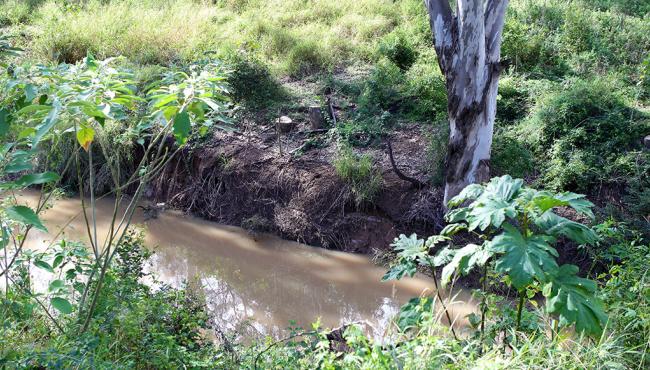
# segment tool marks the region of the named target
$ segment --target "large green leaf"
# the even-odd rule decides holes
[[[604,303],[594,295],[596,288],[596,283],[588,279],[581,278],[576,275],[578,271],[578,267],[571,265],[562,265],[555,273],[550,275],[550,280],[544,287],[543,292],[546,297],[546,309],[548,313],[558,315],[562,326],[570,325],[574,322],[577,332],[584,332],[596,336],[600,335],[607,321],[607,316],[604,310]]]
[[[554,258],[558,256],[557,251],[548,244],[550,238],[546,236],[535,235],[528,237],[524,237],[517,229],[507,223],[504,227],[504,232],[493,239],[490,247],[493,252],[502,254],[496,261],[496,270],[508,274],[514,287],[519,290],[524,288],[533,282],[533,278],[544,283],[546,274],[556,271],[558,266]]]
[[[441,283],[444,288],[447,285],[456,271],[463,275],[467,275],[474,267],[484,265],[492,255],[491,249],[487,248],[487,243],[481,245],[469,244],[462,248],[453,251],[453,256],[448,264],[443,267],[441,278]],[[448,259],[452,252],[444,252],[442,251],[435,258],[444,258]]]
[[[467,225],[463,223],[451,223],[446,226],[441,230],[440,235],[446,236],[449,237],[454,235],[463,230],[467,230]]]
[[[476,202],[471,208],[470,212],[467,218],[469,222],[468,228],[471,230],[478,228],[482,231],[486,230],[490,225],[498,229],[501,226],[507,217],[514,218],[517,213],[514,203],[503,199],[493,198],[488,198],[480,203]]]
[[[535,193],[532,199],[533,205],[542,213],[559,206],[567,205],[568,203],[557,198],[553,194],[549,192],[543,191]]]
[[[187,111],[181,111],[174,117],[173,130],[174,136],[178,144],[184,144],[189,136],[191,128],[190,118]]]
[[[451,199],[448,203],[448,207],[452,208],[458,206],[464,202],[468,200],[473,200],[479,197],[483,193],[484,189],[483,185],[477,184],[470,184],[463,189],[460,193]]]
[[[557,237],[560,236],[564,236],[580,244],[587,244],[594,245],[598,240],[598,236],[592,229],[580,223],[569,220],[556,214],[549,210],[534,220],[535,224],[546,233]]]
[[[382,277],[381,281],[394,280],[398,280],[406,276],[412,277],[417,271],[417,265],[415,261],[411,260],[406,260],[400,259],[397,263],[392,266],[386,274]]]
[[[579,213],[587,216],[592,219],[595,217],[591,209],[594,205],[593,203],[586,199],[585,195],[568,192],[563,192],[565,193],[557,194],[556,198],[565,202]]]
[[[589,217],[593,220],[594,216],[592,210],[593,204],[583,195],[570,192],[566,192],[558,194],[553,194],[546,191],[540,191],[535,194],[532,200],[533,204],[543,213],[553,208],[561,206],[569,206],[579,213]]]
[[[6,109],[2,108],[1,110],[0,108],[0,137],[4,136],[9,130],[9,125],[10,127],[9,120],[9,113]]]
[[[37,131],[34,136],[32,140],[33,146],[36,146],[42,139],[52,128],[58,121],[60,111],[62,108],[61,104],[55,100],[48,114],[41,125],[39,125]]]
[[[64,314],[68,314],[72,313],[73,309],[71,303],[67,300],[63,298],[59,297],[53,297],[50,301],[52,306],[59,311]]]
[[[15,185],[21,188],[27,187],[32,185],[48,183],[56,181],[61,177],[59,175],[53,172],[46,172],[42,173],[24,175],[14,182]]]
[[[53,267],[50,264],[45,261],[41,260],[35,260],[34,263],[35,266],[42,269],[47,271],[51,273],[54,273]]]
[[[398,259],[396,263],[391,268],[382,278],[382,280],[395,280],[400,279],[404,276],[413,276],[417,270],[417,265],[418,261],[425,260],[428,255],[428,247],[425,246],[425,241],[421,239],[418,239],[416,233],[408,237],[402,234],[390,245],[397,251]]]
[[[439,267],[444,265],[448,263],[452,260],[455,253],[456,252],[452,249],[448,248],[443,248],[431,259],[428,260],[428,262],[433,264],[434,267]]]
[[[36,214],[31,208],[24,206],[12,206],[5,209],[6,214],[9,219],[19,222],[24,224],[31,225],[40,230],[47,232],[46,227],[42,223]]]
[[[428,297],[422,297],[418,298],[412,298],[404,305],[400,309],[396,322],[399,328],[403,331],[419,326],[422,323],[425,313],[431,314],[433,307],[433,299]]]
[[[523,183],[523,179],[514,179],[508,175],[503,175],[505,176],[492,178],[485,186],[485,190],[482,194],[479,200],[485,198],[499,199],[507,202],[511,201],[522,187]]]
[[[399,237],[394,240],[393,244],[391,244],[398,253],[399,257],[407,259],[413,259],[422,258],[428,254],[424,247],[425,243],[423,239],[418,239],[416,234],[412,234],[411,236],[407,237],[402,233]]]
[[[460,222],[461,221],[465,221],[467,218],[469,214],[470,210],[468,207],[462,207],[464,208],[460,208],[449,211],[445,216],[445,220],[450,223]]]

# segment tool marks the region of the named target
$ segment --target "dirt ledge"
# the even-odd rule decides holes
[[[365,149],[361,151],[372,154],[383,178],[382,190],[373,203],[360,209],[355,207],[349,187],[336,175],[332,162],[335,152],[334,145],[311,149],[297,156],[297,149],[308,140],[327,141],[328,133],[311,133],[303,121],[293,131],[282,136],[282,154],[272,125],[259,127],[254,131],[233,133],[217,132],[209,141],[184,152],[169,163],[158,179],[152,183],[146,195],[158,201],[217,222],[244,227],[254,231],[264,231],[278,234],[285,238],[327,248],[362,253],[386,249],[398,233],[416,231],[422,233],[435,232],[442,226],[441,189],[416,189],[411,183],[400,180],[393,171],[385,148]],[[401,170],[422,181],[426,181],[426,155],[427,141],[417,125],[405,125],[390,134],[396,161]]]

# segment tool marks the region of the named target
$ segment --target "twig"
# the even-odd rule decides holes
[[[427,257],[431,270],[437,297],[441,303],[446,316],[449,322],[450,328],[453,335],[456,340],[458,340],[458,337],[453,327],[453,321],[451,320],[451,316],[441,296],[439,286],[437,282],[437,278],[435,268],[432,261],[430,257]]]
[[[387,144],[389,157],[392,168],[395,173],[399,178],[403,180],[411,183],[419,189],[425,188],[428,185],[419,180],[406,175],[397,167],[393,154],[392,146],[390,141],[387,137],[385,140]]]

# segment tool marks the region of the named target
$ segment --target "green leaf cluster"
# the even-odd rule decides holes
[[[559,215],[558,209],[572,209],[575,214],[584,219],[593,219],[592,204],[582,195],[569,192],[557,193],[541,191],[524,186],[523,180],[506,176],[492,178],[487,184],[471,184],[449,201],[449,211],[445,217],[449,223],[438,236],[431,237],[438,242],[445,241],[449,245],[430,257],[431,246],[413,234],[409,237],[400,236],[393,245],[398,252],[398,261],[386,275],[385,279],[412,275],[419,264],[443,266],[441,280],[444,288],[456,274],[466,275],[478,267],[490,268],[506,282],[518,291],[522,301],[533,297],[540,286],[547,303],[545,312],[558,317],[560,325],[567,326],[573,324],[578,331],[594,335],[601,334],[607,320],[603,303],[596,295],[596,284],[592,281],[578,276],[578,267],[571,265],[558,265],[557,260],[560,256],[554,246],[559,238],[565,238],[579,244],[593,245],[599,240],[596,232],[584,224]],[[471,243],[459,248],[452,247],[451,238],[459,232],[468,232],[480,239],[482,243]]]

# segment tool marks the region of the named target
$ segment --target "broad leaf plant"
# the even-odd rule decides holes
[[[475,270],[482,270],[483,294],[487,294],[486,281],[490,273],[500,276],[502,281],[516,290],[519,296],[517,323],[518,328],[526,299],[532,298],[535,292],[541,291],[545,299],[545,312],[557,319],[557,323],[563,327],[574,325],[576,331],[593,336],[601,335],[607,321],[603,303],[596,295],[597,286],[594,281],[578,276],[578,267],[568,264],[560,266],[557,261],[559,254],[555,246],[560,238],[565,238],[581,245],[594,245],[598,240],[597,234],[590,227],[557,214],[559,209],[572,209],[576,215],[593,220],[592,204],[582,195],[569,192],[557,193],[537,190],[524,186],[522,179],[514,179],[507,175],[491,179],[488,183],[470,185],[448,203],[449,210],[445,217],[448,224],[440,233],[425,240],[417,238],[415,234],[408,237],[401,235],[392,245],[398,253],[397,261],[384,277],[385,281],[414,275],[419,265],[430,268],[435,277],[436,267],[443,267],[440,279],[443,289],[456,275],[466,275]],[[465,231],[482,242],[468,244],[460,248],[452,246],[452,236]],[[486,307],[482,305],[484,321]]]
[[[41,65],[10,65],[0,62],[0,254],[0,273],[8,299],[11,289],[31,299],[24,307],[40,306],[58,329],[63,331],[60,319],[71,319],[75,312],[80,334],[84,332],[90,324],[107,269],[126,233],[139,197],[146,185],[191,138],[205,135],[211,126],[227,123],[230,104],[227,96],[226,73],[219,63],[211,61],[194,64],[183,70],[169,69],[152,85],[139,90],[134,76],[119,59],[97,60],[90,54],[77,64]],[[64,240],[52,244],[46,251],[36,253],[26,245],[31,230],[48,231],[39,216],[49,205],[48,201],[63,176],[77,176],[90,249]],[[103,239],[98,237],[94,208],[96,197],[92,188],[96,170],[93,164],[93,149],[106,159],[113,183],[112,195],[115,200],[113,226]],[[106,138],[110,133],[107,125],[119,125],[122,131],[129,131],[125,139],[142,146],[142,157],[126,182],[121,181],[120,167]],[[40,153],[45,145],[64,138],[76,143],[73,155],[66,159],[64,173],[38,172]],[[46,271],[54,277],[46,291],[35,291],[30,284],[30,266]],[[36,205],[19,205],[15,193],[31,186],[40,186],[42,195]],[[82,157],[89,162],[88,170],[90,207],[87,212],[80,164]],[[0,37],[0,60],[15,55],[20,50],[10,46],[7,37]],[[127,203],[125,213],[118,218],[118,206],[123,202]],[[137,188],[130,194],[123,194],[126,187]],[[169,145],[169,137],[177,145]]]

